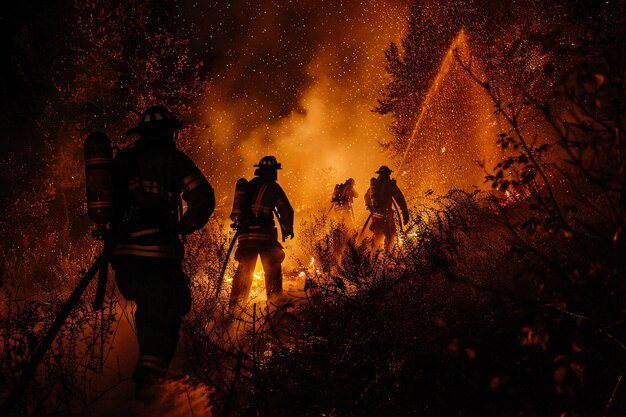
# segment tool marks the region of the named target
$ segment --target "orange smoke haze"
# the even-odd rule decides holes
[[[205,149],[197,155],[213,172],[211,180],[215,184],[222,209],[227,214],[230,209],[234,184],[239,177],[252,177],[253,166],[265,154],[275,154],[284,167],[279,173],[279,180],[297,211],[305,209],[323,210],[329,208],[332,186],[351,177],[355,178],[360,195],[365,191],[374,172],[382,164],[394,165],[378,144],[392,140],[387,127],[388,120],[372,111],[387,79],[384,68],[384,50],[391,41],[399,41],[405,29],[407,9],[401,2],[371,2],[346,8],[340,14],[328,14],[317,4],[302,7],[316,14],[307,21],[316,37],[312,53],[303,55],[302,71],[305,79],[289,113],[272,118],[276,100],[281,100],[288,81],[268,69],[267,79],[256,79],[258,83],[271,83],[258,87],[265,95],[257,95],[257,88],[247,79],[258,75],[243,71],[255,60],[267,53],[268,46],[277,43],[279,18],[260,19],[240,42],[242,51],[233,61],[224,64],[225,72],[216,76],[214,86],[206,98],[208,137],[202,138],[202,143],[212,143],[213,150]],[[234,98],[229,95],[236,84],[247,85],[250,93]],[[360,199],[354,208],[363,209]],[[270,13],[275,6],[265,4]]]
[[[253,165],[264,155],[274,154],[283,165],[279,180],[297,211],[327,211],[333,186],[351,177],[355,178],[358,192],[362,196],[377,168],[384,163],[391,166],[409,198],[430,189],[443,193],[453,187],[466,188],[483,183],[485,173],[478,163],[485,163],[488,170],[495,165],[495,136],[499,132],[492,105],[482,89],[464,73],[452,53],[455,48],[466,58],[471,52],[470,42],[463,33],[451,47],[430,92],[420,121],[400,172],[400,158],[395,161],[379,145],[394,140],[389,130],[390,119],[372,111],[388,78],[385,69],[384,51],[391,41],[398,43],[406,30],[409,7],[401,1],[371,2],[360,5],[329,6],[332,13],[317,4],[292,6],[308,17],[300,23],[309,30],[306,38],[286,39],[280,17],[285,11],[271,1],[262,3],[248,30],[232,43],[234,49],[219,66],[211,89],[204,101],[207,128],[194,155],[208,171],[218,194],[218,210],[227,215],[231,207],[234,182],[241,177],[251,178],[254,171]],[[279,62],[284,55],[291,64],[289,68],[270,67],[266,62]],[[357,218],[365,218],[364,205],[360,196],[355,206]]]

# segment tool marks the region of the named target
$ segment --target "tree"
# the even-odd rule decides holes
[[[529,323],[520,329],[528,338],[528,352],[556,367],[553,375],[556,403],[577,414],[589,406],[576,403],[575,397],[609,396],[621,379],[619,372],[625,349],[623,335],[625,286],[623,281],[626,265],[623,260],[624,194],[624,98],[626,63],[623,52],[623,41],[626,37],[626,9],[622,1],[582,2],[563,0],[555,2],[517,1],[501,9],[483,9],[484,19],[463,24],[472,42],[471,55],[456,53],[457,63],[490,100],[492,109],[502,122],[492,144],[502,152],[502,159],[494,166],[488,166],[487,183],[491,185],[499,213],[501,245],[493,261],[508,265],[510,269],[498,279],[503,288],[521,282],[528,291],[520,307]],[[382,102],[393,115],[396,140],[401,146],[391,145],[393,150],[402,149],[407,130],[397,129],[405,117],[415,117],[419,105],[401,107],[412,88],[424,89],[411,79],[420,73],[404,74],[401,65],[420,48],[405,42],[414,52],[404,50],[401,60],[392,47],[388,53],[395,68],[391,73],[393,79]],[[511,293],[506,296],[515,301],[517,294]],[[413,25],[421,31],[419,18]],[[603,342],[592,342],[600,334]]]
[[[376,111],[381,114],[391,114],[393,118],[391,129],[396,139],[389,146],[394,155],[402,155],[406,147],[408,139],[432,82],[435,78],[450,45],[461,29],[475,18],[476,10],[471,0],[459,2],[438,2],[418,1],[412,6],[408,21],[408,33],[403,39],[400,46],[392,42],[385,52],[386,60],[386,69],[391,78],[390,82],[386,85]]]
[[[156,103],[163,103],[186,120],[191,127],[200,124],[200,115],[192,110],[208,89],[208,79],[203,72],[203,63],[192,56],[189,46],[191,29],[178,24],[174,6],[169,14],[156,16],[146,0],[117,3],[113,6],[95,1],[76,2],[65,24],[72,30],[58,39],[59,49],[53,72],[54,95],[45,99],[45,111],[38,124],[46,140],[51,158],[48,162],[49,173],[60,199],[57,212],[65,220],[65,230],[69,232],[72,220],[78,213],[83,214],[82,141],[89,132],[100,130],[107,132],[119,147],[129,142],[122,132],[137,123],[138,117],[145,108]],[[189,146],[189,140],[183,136],[181,147]]]

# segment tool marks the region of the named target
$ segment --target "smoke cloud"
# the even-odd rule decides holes
[[[387,79],[384,67],[384,51],[390,42],[399,40],[405,30],[408,6],[400,1],[378,1],[356,2],[320,1],[284,2],[262,1],[242,7],[215,3],[196,13],[198,21],[211,21],[199,45],[212,51],[210,62],[214,70],[212,76],[213,84],[203,103],[206,123],[209,127],[194,154],[210,172],[225,211],[229,210],[235,181],[241,176],[250,177],[253,173],[253,166],[263,155],[274,154],[283,165],[278,178],[298,211],[329,201],[333,185],[352,177],[356,179],[358,191],[364,192],[374,171],[382,164],[391,164],[378,143],[391,141],[387,119],[371,111]]]

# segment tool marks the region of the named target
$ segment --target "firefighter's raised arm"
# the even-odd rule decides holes
[[[185,234],[189,234],[203,227],[204,227],[215,208],[215,197],[213,188],[199,169],[188,157],[181,152],[182,182],[182,186],[183,192],[182,196],[187,205],[187,209],[182,218],[181,223],[181,232]]]
[[[236,183],[235,189],[235,193],[233,201],[233,207],[229,219],[233,222],[234,226],[231,227],[237,227],[243,220],[246,214],[246,205],[248,204],[249,182],[244,178],[240,178]]]

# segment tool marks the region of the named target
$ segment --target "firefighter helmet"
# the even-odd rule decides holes
[[[143,112],[137,126],[130,129],[125,133],[128,135],[136,133],[143,134],[159,134],[167,132],[179,130],[183,127],[182,121],[176,118],[172,112],[163,105],[156,105],[150,107]]]
[[[354,185],[355,184],[355,180],[353,178],[349,178],[346,182],[348,184]]]
[[[275,157],[273,156],[264,156],[259,162],[259,163],[254,165],[254,167],[256,167],[260,169],[282,169],[281,163],[278,163]]]
[[[378,171],[377,171],[374,173],[381,174],[387,174],[387,175],[393,172],[388,166],[384,165],[380,167]]]

